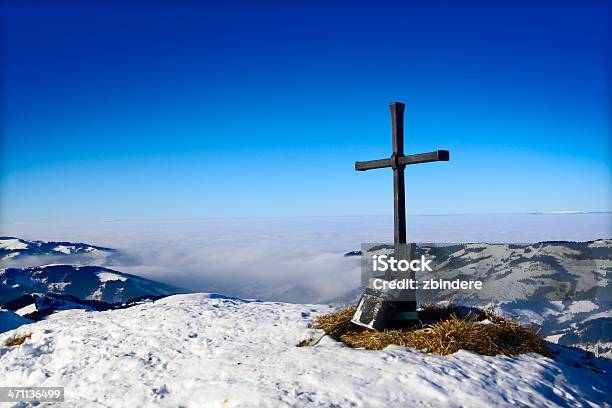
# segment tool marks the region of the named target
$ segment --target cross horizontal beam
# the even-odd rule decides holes
[[[393,167],[437,161],[449,161],[449,150],[438,150],[432,152],[403,156],[393,157],[385,159],[373,160],[360,162],[358,161],[355,162],[355,169],[358,171],[364,171],[373,169]],[[393,163],[395,159],[397,163]]]

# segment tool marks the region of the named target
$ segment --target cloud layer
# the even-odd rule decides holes
[[[213,291],[243,297],[296,302],[321,302],[343,296],[360,285],[359,257],[345,257],[344,253],[359,249],[362,242],[392,242],[392,217],[318,217],[313,218],[161,221],[116,221],[112,222],[13,224],[1,226],[1,235],[28,239],[76,241],[119,249],[127,256],[107,259],[109,267],[197,291]],[[417,242],[531,242],[546,240],[571,240],[580,241],[611,237],[612,226],[610,214],[548,214],[538,215],[415,216],[408,219],[408,237]],[[49,261],[36,258],[36,262]]]

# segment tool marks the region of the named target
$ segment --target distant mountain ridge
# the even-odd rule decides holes
[[[0,260],[5,260],[18,257],[39,255],[49,255],[60,256],[80,254],[91,254],[96,252],[110,254],[116,252],[115,249],[98,246],[82,243],[77,243],[62,241],[38,241],[40,240],[31,241],[13,237],[0,237]]]
[[[428,279],[461,280],[482,280],[483,289],[478,291],[454,290],[443,291],[421,290],[417,294],[423,302],[452,300],[454,295],[456,300],[534,301],[539,300],[551,301],[562,300],[612,300],[612,286],[609,281],[612,274],[612,240],[608,239],[582,242],[560,241],[548,241],[529,244],[505,243],[416,243],[415,254],[416,259],[422,256],[432,260],[433,271],[420,271],[416,273],[416,279],[423,281]],[[393,255],[393,244],[373,244],[367,248],[366,261],[362,261],[362,285],[371,276],[366,268],[370,263],[369,258],[374,255]],[[361,251],[353,251],[345,254],[346,257],[361,255]]]
[[[74,296],[80,299],[100,301],[110,303],[122,303],[136,297],[147,295],[152,296],[185,293],[185,290],[169,285],[99,266],[54,264],[25,268],[10,268],[0,269],[0,305],[27,294],[50,292]]]

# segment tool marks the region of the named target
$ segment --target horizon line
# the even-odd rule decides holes
[[[372,217],[393,217],[393,214],[358,214],[354,215],[298,215],[276,216],[235,216],[175,218],[129,218],[107,219],[60,220],[34,221],[18,221],[4,222],[0,221],[0,227],[5,225],[26,224],[72,223],[94,223],[99,222],[103,223],[120,222],[150,222],[159,221],[163,222],[176,221],[182,222],[197,221],[226,220],[237,220],[288,219],[315,218],[349,218]],[[612,211],[593,211],[571,210],[563,211],[539,211],[521,212],[477,213],[435,213],[407,214],[408,217],[431,217],[464,216],[493,216],[516,215],[576,215],[599,214],[612,214]]]

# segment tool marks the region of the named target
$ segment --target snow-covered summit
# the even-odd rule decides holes
[[[173,296],[126,309],[101,312],[63,311],[49,318],[0,335],[0,345],[19,335],[33,334],[20,346],[0,348],[0,384],[26,386],[65,386],[66,406],[244,407],[345,406],[366,407],[385,406],[459,406],[482,407],[515,405],[526,406],[609,406],[612,364],[599,360],[583,360],[579,352],[565,349],[552,359],[533,354],[516,357],[488,357],[462,351],[450,356],[442,357],[400,347],[390,347],[381,351],[351,349],[326,337],[315,347],[295,347],[297,343],[318,333],[308,327],[316,314],[330,312],[329,306],[304,305],[264,302],[250,302],[218,295],[192,294]]]

